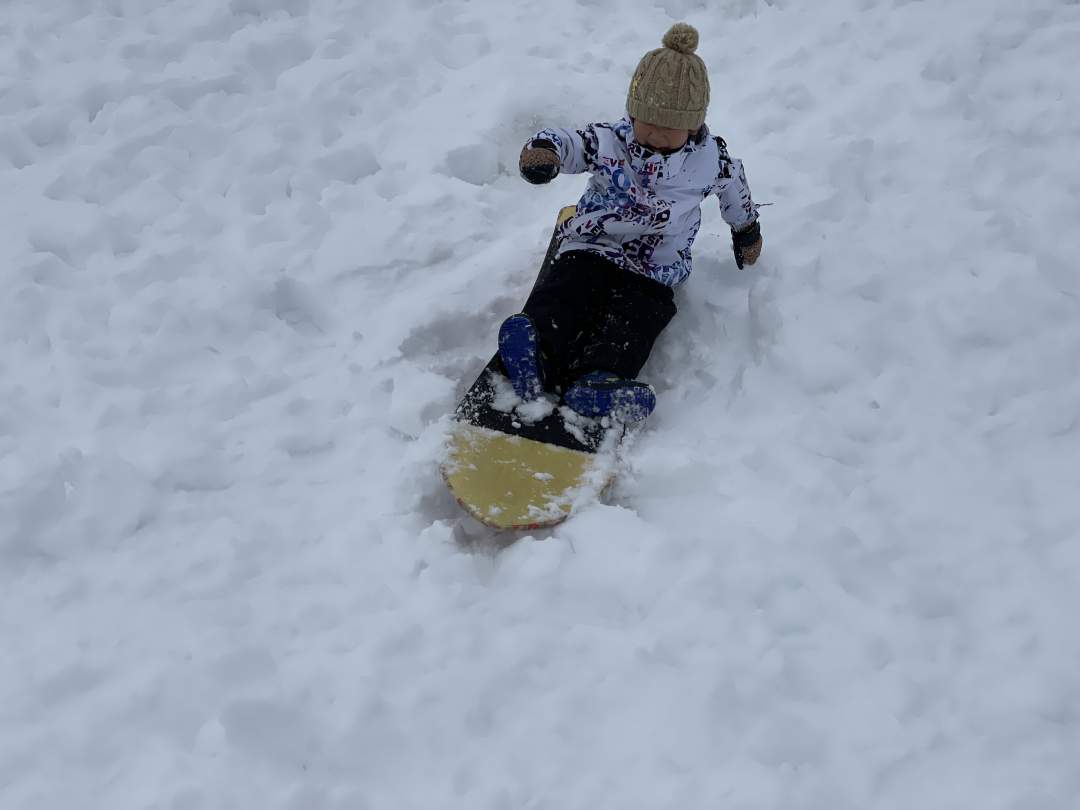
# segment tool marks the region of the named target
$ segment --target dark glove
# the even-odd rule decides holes
[[[519,161],[519,170],[523,178],[528,182],[534,184],[544,184],[550,182],[558,175],[560,167],[560,160],[555,145],[549,141],[540,139],[527,144],[521,153]]]
[[[732,230],[732,244],[734,256],[739,269],[743,268],[745,264],[753,265],[759,257],[763,243],[759,224],[756,220],[752,225],[740,231]]]

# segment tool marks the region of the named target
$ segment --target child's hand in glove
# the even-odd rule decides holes
[[[546,140],[535,140],[523,148],[519,161],[519,170],[523,178],[531,184],[544,184],[549,182],[559,174],[560,160],[554,144]]]
[[[732,244],[734,255],[738,268],[742,269],[745,264],[753,265],[759,257],[763,244],[759,223],[756,221],[748,227],[740,231],[732,231]]]

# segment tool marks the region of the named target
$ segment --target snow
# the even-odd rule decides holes
[[[1065,0],[847,0],[810,4],[781,0],[544,3],[314,0],[11,1],[0,19],[0,536],[0,807],[141,809],[620,808],[1069,810],[1080,804],[1080,639],[1070,622],[1080,609],[1080,377],[1080,207],[1079,4]],[[437,471],[449,411],[493,351],[499,320],[516,310],[534,278],[559,206],[575,201],[584,180],[568,175],[537,189],[516,178],[516,151],[534,128],[618,118],[633,65],[680,18],[697,26],[714,87],[709,122],[743,161],[763,211],[764,253],[755,269],[736,270],[716,207],[706,207],[692,276],[643,376],[658,388],[658,409],[627,449],[611,495],[532,541],[478,532],[448,495]]]

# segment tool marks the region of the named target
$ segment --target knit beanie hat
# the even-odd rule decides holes
[[[627,101],[627,110],[631,117],[657,126],[695,131],[703,124],[709,100],[709,82],[706,68],[702,59],[695,54],[699,38],[697,29],[682,22],[673,25],[662,38],[663,47],[649,52],[639,62],[630,85]]]

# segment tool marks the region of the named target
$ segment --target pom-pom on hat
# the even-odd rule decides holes
[[[702,59],[695,54],[699,38],[697,30],[688,24],[680,22],[673,25],[662,38],[663,47],[649,52],[639,62],[630,85],[627,101],[627,110],[631,117],[657,126],[695,131],[703,124],[709,100],[709,82],[706,68]]]

